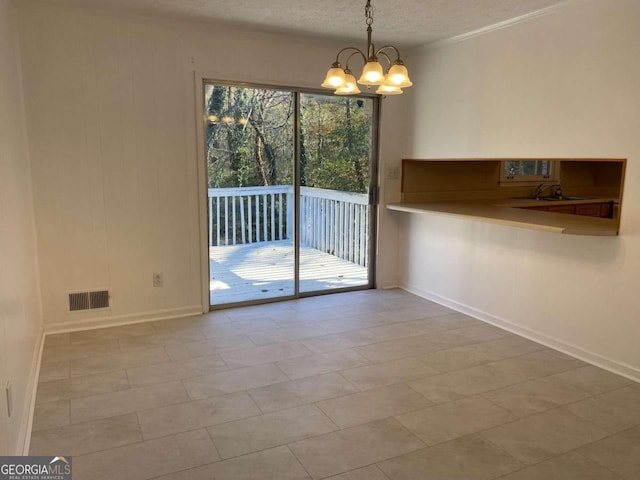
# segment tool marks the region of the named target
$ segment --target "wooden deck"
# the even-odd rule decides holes
[[[294,255],[292,242],[288,240],[228,246],[210,246],[210,300],[212,305],[216,305],[272,298],[282,296],[290,296],[294,294]],[[368,281],[366,268],[312,248],[302,246],[300,253],[300,292],[319,291],[336,288],[366,285]]]

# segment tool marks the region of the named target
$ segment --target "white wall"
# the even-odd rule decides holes
[[[317,40],[251,32],[222,26],[177,22],[49,6],[32,1],[21,5],[21,30],[37,224],[44,317],[47,328],[95,324],[105,318],[112,322],[201,311],[200,243],[198,201],[195,71],[214,79],[309,87],[317,87],[340,45]],[[67,291],[107,287],[112,291],[112,309],[106,313],[67,313]],[[163,272],[164,288],[152,288],[152,272]],[[389,271],[395,277],[395,264]]]
[[[391,288],[398,287],[400,283],[398,263],[403,256],[403,252],[399,252],[397,248],[401,217],[395,212],[385,209],[386,203],[400,202],[401,164],[402,158],[408,158],[405,154],[407,150],[406,139],[412,127],[405,117],[411,106],[409,89],[405,89],[405,94],[392,97],[383,100],[380,128],[380,207],[378,213],[379,223],[378,227],[377,284],[377,288]],[[411,75],[413,74],[415,62],[412,57],[403,53],[403,60],[407,64]],[[398,177],[393,179],[389,177],[390,169],[397,169]]]
[[[41,337],[41,315],[38,271],[29,159],[27,144],[16,25],[16,13],[9,0],[0,0],[0,395],[0,455],[22,454],[30,405],[32,381],[35,377],[35,362]],[[7,381],[11,381],[13,393],[13,412],[11,418],[7,418],[5,388]]]
[[[638,298],[638,274],[640,267],[640,152],[640,4],[637,0],[589,1],[571,3],[568,8],[463,41],[444,43],[413,52],[413,80],[416,85],[410,92],[412,111],[408,116],[411,134],[407,135],[405,156],[415,158],[461,157],[611,157],[628,159],[621,233],[616,239],[557,235],[456,219],[420,215],[398,214],[402,223],[399,275],[406,288],[532,336],[620,372],[640,378],[640,302]]]

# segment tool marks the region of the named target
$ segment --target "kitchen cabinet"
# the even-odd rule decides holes
[[[607,203],[602,203],[600,207],[600,217],[607,218],[613,218],[613,214],[614,210],[613,206],[613,202],[605,202]]]
[[[530,210],[545,211],[557,213],[572,214],[577,215],[606,218],[612,218],[613,209],[611,200],[605,202],[578,203],[572,204],[553,205],[545,206],[528,206],[516,207]]]
[[[575,213],[575,209],[574,205],[554,205],[548,207],[548,211],[558,213],[573,214]]]

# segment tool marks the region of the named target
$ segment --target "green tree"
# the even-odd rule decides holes
[[[206,149],[210,187],[227,187],[292,184],[294,156],[294,97],[292,93],[273,90],[213,85],[207,85],[205,94],[207,123]],[[366,193],[368,186],[369,161],[371,146],[372,100],[335,96],[303,94],[301,98],[300,166],[302,186]]]

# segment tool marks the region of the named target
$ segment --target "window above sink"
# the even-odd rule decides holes
[[[534,185],[541,182],[551,182],[559,180],[559,162],[551,160],[501,160],[501,166],[500,183],[506,185],[512,184],[523,185]]]

